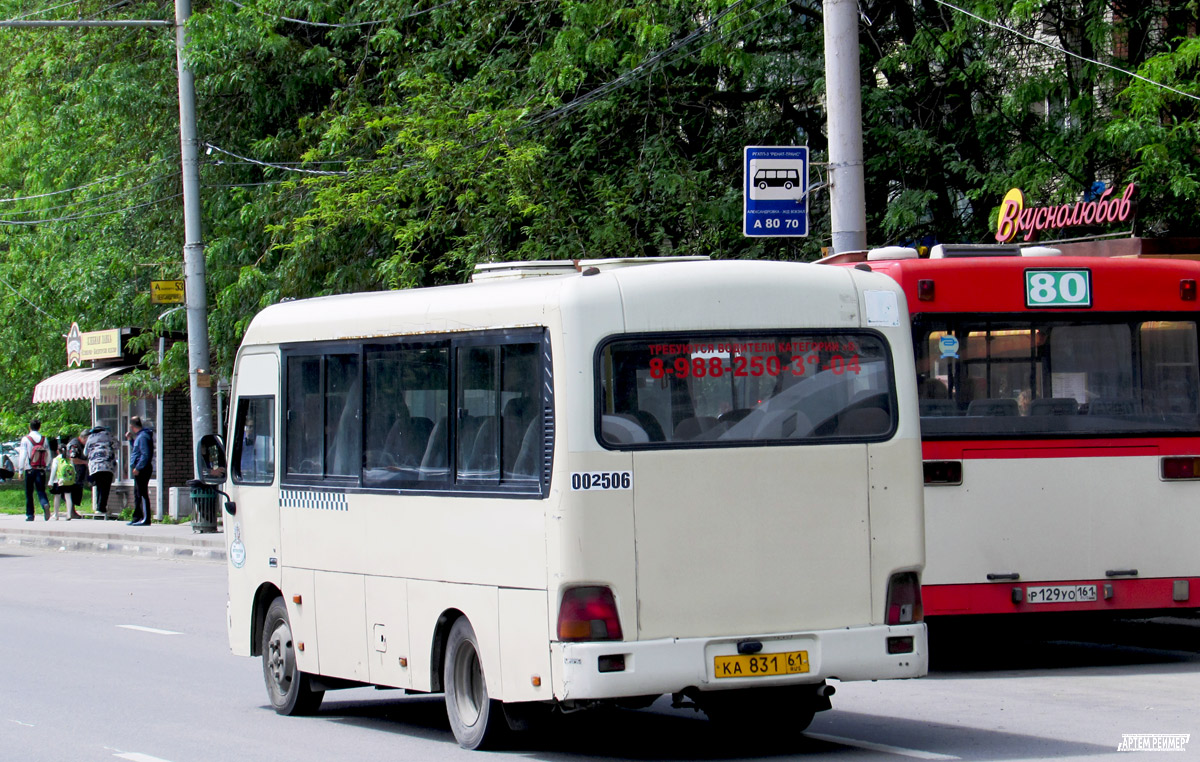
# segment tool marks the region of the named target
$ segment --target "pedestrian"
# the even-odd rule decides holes
[[[140,416],[131,416],[127,437],[131,442],[131,471],[135,483],[133,518],[128,524],[135,526],[149,526],[151,522],[150,502],[148,490],[152,471],[154,444],[152,430],[145,427]]]
[[[89,478],[96,488],[96,511],[107,518],[107,504],[116,466],[116,447],[114,438],[107,428],[99,425],[90,430],[86,440],[85,452],[88,462]]]
[[[26,510],[26,521],[33,521],[35,517],[33,499],[35,491],[43,511],[45,521],[49,519],[49,501],[46,494],[47,470],[50,464],[50,453],[48,441],[40,432],[41,421],[36,418],[30,421],[29,432],[21,441],[19,452],[19,465],[25,476]]]
[[[53,496],[53,508],[54,520],[59,520],[59,504],[65,500],[66,504],[66,520],[79,517],[75,509],[75,504],[72,497],[72,492],[75,480],[75,468],[66,455],[68,437],[62,437],[59,441],[63,444],[57,448],[57,452],[51,464],[49,475],[50,491]]]
[[[70,439],[66,446],[66,456],[73,465],[75,470],[75,477],[74,482],[71,486],[71,496],[74,507],[71,518],[83,518],[77,511],[82,504],[84,486],[88,481],[88,462],[85,452],[85,447],[88,433],[86,429],[79,433],[77,437]]]

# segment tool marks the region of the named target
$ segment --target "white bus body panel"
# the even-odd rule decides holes
[[[1096,457],[965,458],[962,486],[931,486],[926,489],[929,559],[924,585],[986,582],[987,574],[1019,573],[1022,582],[1105,579],[1107,570],[1136,569],[1140,578],[1190,577],[1195,572],[1195,543],[1163,542],[1163,538],[1200,536],[1200,513],[1193,502],[1179,497],[1195,490],[1195,481],[1161,481],[1161,460],[1157,454],[1148,456]]]
[[[236,371],[235,396],[268,393],[277,396],[276,442],[281,441],[283,412],[277,355],[280,344],[537,326],[547,327],[553,357],[555,446],[549,495],[542,500],[279,488],[284,456],[280,448],[274,486],[232,485],[247,552],[246,568],[230,571],[230,637],[235,653],[250,653],[252,591],[260,584],[278,585],[288,606],[296,639],[307,643],[297,660],[305,672],[427,691],[439,682],[433,657],[439,620],[450,611],[467,615],[478,638],[490,695],[506,701],[601,698],[742,685],[710,681],[713,658],[749,636],[771,645],[805,644],[814,660],[810,674],[769,680],[788,682],[918,676],[926,672],[925,625],[884,626],[886,581],[897,571],[920,571],[924,560],[919,432],[911,344],[906,321],[868,327],[887,338],[895,365],[898,428],[893,439],[880,443],[615,452],[599,445],[595,430],[594,356],[600,340],[636,332],[868,328],[863,290],[891,291],[905,317],[904,293],[886,276],[846,269],[775,263],[711,262],[630,268],[588,276],[547,277],[283,303],[261,313],[248,328]],[[558,644],[555,619],[562,589],[581,584],[610,585],[616,598],[624,642]],[[633,489],[614,492],[570,492],[570,474],[588,470],[632,471]],[[594,655],[629,653],[635,666],[627,675],[598,675]],[[888,656],[886,637],[913,636],[914,653]],[[741,464],[730,473],[731,452]]]

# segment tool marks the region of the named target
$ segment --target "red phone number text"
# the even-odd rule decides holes
[[[699,358],[676,357],[673,361],[655,357],[649,360],[650,377],[658,380],[665,377],[688,378],[720,377],[727,375],[746,377],[777,376],[787,374],[798,377],[806,374],[806,368],[832,372],[835,376],[847,373],[857,374],[861,372],[859,357],[856,353],[847,357],[833,355],[821,366],[817,356],[797,357],[787,362],[776,356],[733,356],[726,365],[725,357]]]

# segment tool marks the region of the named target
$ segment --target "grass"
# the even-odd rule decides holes
[[[25,514],[25,497],[24,480],[21,476],[0,482],[0,514]],[[76,506],[76,510],[84,512],[92,512],[92,492],[89,486],[85,484],[82,506]],[[185,517],[179,520],[166,516],[160,521],[156,519],[156,523],[187,523],[191,521],[191,517]],[[127,521],[132,519],[132,508],[125,508],[120,515],[121,520]],[[52,506],[54,497],[46,492]],[[35,493],[34,500],[37,506],[37,498]],[[60,506],[60,510],[64,510],[66,506]]]
[[[0,482],[0,513],[11,514],[25,514],[25,495],[24,480],[21,476]],[[85,486],[83,493],[83,502],[81,506],[77,506],[76,510],[87,512],[92,511],[92,499],[91,490]],[[53,496],[46,492],[52,506],[53,504]],[[36,493],[34,497],[35,506],[37,506],[37,498]]]

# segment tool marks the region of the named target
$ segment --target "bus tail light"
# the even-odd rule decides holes
[[[623,636],[614,597],[610,588],[599,586],[584,586],[566,589],[560,604],[558,620],[558,636],[561,641],[589,641],[622,640]]]
[[[1200,479],[1200,456],[1173,456],[1162,458],[1161,472],[1163,480]]]
[[[1197,283],[1195,279],[1182,279],[1180,282],[1180,298],[1184,301],[1196,301],[1197,297]]]
[[[900,625],[917,623],[923,621],[923,611],[919,578],[915,572],[903,572],[892,575],[889,581],[887,596],[886,617],[886,625]]]

